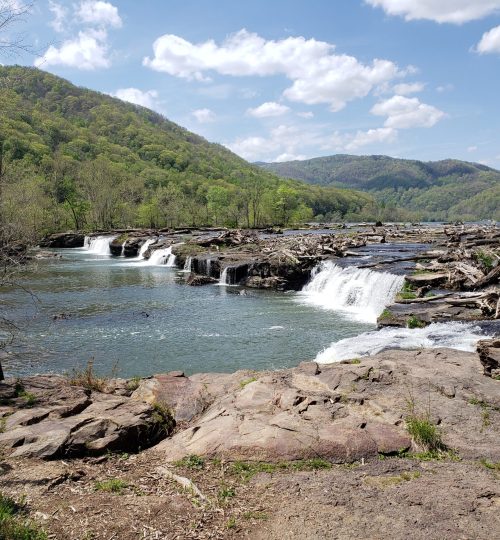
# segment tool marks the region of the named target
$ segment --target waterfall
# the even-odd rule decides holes
[[[125,248],[126,240],[125,240],[122,245],[121,253],[121,257],[124,257],[125,255]]]
[[[219,281],[219,285],[223,286],[227,286],[231,285],[230,278],[228,274],[228,269],[231,267],[225,267],[220,277]]]
[[[209,258],[207,259],[206,260],[206,275],[210,277],[211,273],[211,259]]]
[[[94,237],[85,237],[84,244],[84,248],[90,253],[97,255],[103,256],[107,256],[111,255],[110,248],[110,244],[116,236],[98,236]]]
[[[384,350],[391,349],[449,348],[474,352],[478,340],[487,338],[480,327],[471,323],[447,322],[445,323],[434,323],[424,328],[418,329],[396,328],[384,328],[378,331],[366,332],[354,337],[340,340],[318,354],[315,360],[320,363],[330,363],[355,358],[374,355]]]
[[[316,268],[309,283],[302,289],[299,298],[306,303],[330,310],[342,312],[360,321],[375,323],[385,306],[392,303],[397,293],[402,287],[404,280],[402,276],[352,267],[343,268],[330,261],[326,261]]]
[[[184,265],[183,272],[190,273],[191,273],[192,269],[192,257],[188,256],[186,260]]]
[[[162,249],[154,250],[151,255],[147,261],[147,264],[155,266],[158,265],[163,265],[168,262],[169,259],[172,255],[171,250],[172,252],[172,246]]]
[[[139,251],[137,259],[139,260],[143,260],[145,258],[144,256],[149,247],[152,243],[156,242],[156,238],[152,238],[154,239],[148,239],[141,247]]]

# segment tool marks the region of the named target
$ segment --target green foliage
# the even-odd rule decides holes
[[[120,479],[114,478],[108,480],[102,481],[96,481],[93,488],[97,491],[101,491],[115,493],[120,494],[129,486],[126,482]]]
[[[239,384],[241,388],[242,388],[246,387],[249,384],[258,380],[257,379],[256,377],[252,377],[241,381],[240,382]]]
[[[160,431],[165,435],[169,435],[175,426],[175,420],[173,416],[172,412],[168,407],[161,403],[157,402],[153,404],[152,420],[160,427]]]
[[[90,359],[84,368],[73,368],[68,377],[69,379],[69,384],[73,386],[80,386],[88,390],[93,391],[102,392],[107,384],[107,378],[98,376],[94,370],[93,359]]]
[[[196,469],[200,470],[204,468],[205,464],[205,460],[201,457],[193,454],[185,457],[178,461],[174,462],[174,465],[178,467],[182,467],[190,469]]]
[[[407,326],[409,329],[424,328],[426,325],[426,323],[415,316],[410,316],[407,320]]]
[[[15,500],[0,493],[0,540],[47,540],[47,534],[35,524],[27,520],[25,516],[25,508],[24,504],[16,502]]]
[[[379,202],[379,206],[374,208],[371,217],[386,220],[453,220],[500,219],[500,172],[483,165],[453,160],[445,160],[436,162],[396,159],[385,156],[363,156],[335,155],[308,160],[278,163],[260,164],[263,168],[287,178],[292,178],[324,186],[339,186],[363,190],[372,193]]]
[[[377,205],[371,195],[333,187],[312,186],[280,178],[246,162],[221,145],[212,144],[149,110],[102,94],[74,86],[65,80],[36,69],[14,66],[0,66],[0,107],[2,111],[0,130],[5,169],[1,211],[18,235],[30,242],[47,233],[67,229],[89,230],[136,226],[157,227],[220,225],[253,227],[274,224],[286,225],[311,219],[315,215],[345,217],[373,211]]]
[[[482,458],[481,460],[480,458],[480,463],[486,468],[495,471],[500,471],[500,462],[491,462],[484,458]]]

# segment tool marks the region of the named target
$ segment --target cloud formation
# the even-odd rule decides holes
[[[85,70],[94,70],[100,68],[108,68],[111,64],[108,55],[107,35],[105,31],[99,31],[88,29],[79,32],[76,38],[64,41],[60,47],[50,46],[43,57],[36,59],[34,63],[35,67],[41,67],[45,68],[54,65],[60,65]]]
[[[110,67],[109,49],[107,27],[119,28],[123,24],[116,7],[110,3],[100,0],[83,0],[78,4],[73,4],[75,20],[83,24],[87,27],[79,31],[77,36],[66,40],[59,46],[50,45],[43,57],[37,58],[33,64],[37,67],[47,68],[51,66],[58,65],[85,70],[92,70]],[[68,10],[62,5],[50,0],[48,9],[55,15],[51,25],[57,32],[66,31]]]
[[[144,57],[143,64],[155,70],[189,80],[208,81],[210,72],[231,76],[264,76],[283,75],[293,82],[284,92],[283,96],[292,101],[311,104],[327,103],[332,111],[340,111],[350,100],[365,97],[377,86],[405,75],[396,64],[388,60],[376,59],[370,64],[363,64],[354,57],[343,54],[334,54],[335,46],[329,43],[301,37],[290,37],[280,40],[267,40],[256,34],[243,29],[229,37],[220,46],[211,40],[198,44],[194,44],[176,35],[167,34],[160,37],[153,43],[153,57]]]
[[[201,108],[203,109],[198,109],[191,112],[192,116],[194,116],[197,121],[202,124],[205,123],[209,123],[215,121],[216,117],[216,115],[214,112],[207,108]]]
[[[118,28],[122,26],[122,21],[118,12],[118,8],[111,4],[111,3],[100,0],[83,0],[75,14],[83,23],[104,26],[108,26]]]
[[[261,105],[255,108],[251,108],[247,110],[247,114],[254,117],[259,118],[275,117],[280,116],[287,113],[291,109],[284,105],[274,102],[266,102]]]
[[[389,99],[378,103],[371,109],[371,113],[378,116],[386,116],[387,118],[384,123],[385,128],[406,129],[418,127],[424,127],[429,128],[433,126],[445,116],[445,113],[433,106],[421,103],[418,98],[408,98],[400,95],[396,95]]]
[[[476,47],[476,51],[482,54],[491,53],[500,53],[500,26],[498,26],[483,34],[482,38]]]
[[[139,89],[131,87],[132,88],[127,88],[119,89],[114,93],[110,94],[113,96],[125,101],[138,105],[151,109],[155,109],[156,105],[156,100],[158,97],[158,92],[154,90],[143,91]]]
[[[395,85],[393,89],[396,94],[401,95],[409,95],[414,93],[418,93],[423,91],[425,87],[425,84],[420,82],[415,82],[413,83],[403,83]]]
[[[471,21],[483,18],[494,13],[500,12],[500,0],[365,0],[368,5],[382,8],[389,15],[403,16],[407,20],[425,19],[441,23],[445,23],[462,24]]]

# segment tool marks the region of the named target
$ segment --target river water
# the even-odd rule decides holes
[[[328,362],[355,356],[373,353],[370,334],[375,328],[376,317],[392,299],[402,284],[402,277],[392,274],[345,268],[329,263],[318,269],[311,281],[302,292],[280,293],[220,286],[188,287],[184,282],[184,274],[172,265],[174,261],[168,252],[152,256],[150,261],[109,257],[107,247],[110,239],[101,239],[83,249],[58,250],[64,258],[39,261],[35,270],[27,271],[20,279],[28,293],[21,289],[1,291],[3,313],[21,329],[2,353],[2,361],[7,375],[19,375],[47,372],[68,372],[75,368],[83,368],[90,358],[99,372],[110,373],[114,367],[117,374],[125,377],[141,376],[181,369],[187,373],[207,371],[230,372],[240,369],[272,369],[294,366],[303,360],[319,359]],[[467,341],[458,343],[457,348],[471,349],[481,331],[468,325]],[[404,329],[395,336],[387,333],[387,339],[401,345],[413,331]],[[425,336],[425,346],[439,345],[439,336],[430,329]],[[377,340],[377,350],[391,344]],[[454,332],[459,336],[465,335],[461,328]],[[334,345],[340,342],[343,346],[341,350]]]

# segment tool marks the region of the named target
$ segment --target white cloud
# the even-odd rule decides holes
[[[470,145],[467,149],[467,152],[474,152],[478,150],[478,147],[475,145],[471,146]]]
[[[432,127],[445,116],[445,113],[434,107],[420,102],[417,98],[409,98],[402,96],[396,95],[391,98],[382,102],[376,104],[371,110],[372,114],[380,116],[387,116],[384,126],[388,128],[405,129],[417,127]]]
[[[142,90],[135,88],[125,88],[119,89],[116,92],[111,94],[113,96],[125,101],[151,109],[154,109],[156,106],[156,100],[158,97],[158,92],[155,90],[142,91]]]
[[[55,31],[61,33],[59,32],[64,32],[65,28],[65,24],[67,12],[66,8],[62,5],[55,2],[51,0],[49,0],[49,10],[54,14],[54,18],[50,24]]]
[[[76,13],[81,22],[88,24],[103,26],[109,26],[117,28],[122,27],[122,21],[118,12],[118,8],[111,4],[111,3],[100,0],[83,0],[80,5]]]
[[[437,87],[436,86],[436,91],[440,93],[450,92],[454,90],[454,85],[452,84],[444,84],[446,85],[441,85]]]
[[[293,84],[283,92],[288,100],[310,104],[327,103],[333,112],[342,109],[348,101],[366,96],[377,86],[409,73],[409,71],[400,71],[395,63],[387,60],[376,59],[370,64],[363,64],[354,57],[346,55],[334,54],[334,45],[324,42],[302,37],[290,37],[280,40],[266,40],[258,35],[242,30],[228,38],[219,46],[212,40],[198,44],[194,44],[178,36],[166,34],[158,38],[153,45],[153,58],[145,57],[142,63],[152,69],[190,80],[208,81],[207,72],[214,71],[222,75],[237,76],[262,76],[285,75]]]
[[[307,156],[300,154],[297,155],[293,154],[283,153],[276,157],[274,161],[276,162],[280,162],[300,160],[305,160]]]
[[[500,53],[500,25],[494,28],[483,34],[481,39],[476,48],[476,51],[482,54],[489,53]]]
[[[45,68],[54,65],[60,65],[85,70],[91,70],[110,67],[111,63],[108,57],[107,32],[88,29],[79,32],[76,38],[64,41],[60,47],[50,46],[43,57],[36,59],[34,63],[35,67],[41,67]]]
[[[215,121],[216,117],[216,115],[214,112],[207,108],[202,108],[204,109],[199,109],[195,110],[191,113],[196,119],[199,123],[209,123]]]
[[[352,151],[359,149],[361,147],[377,143],[393,142],[397,136],[397,130],[389,127],[373,129],[366,131],[358,131],[351,140],[344,145],[345,150]]]
[[[290,108],[284,105],[274,102],[266,102],[261,105],[255,108],[251,108],[247,110],[247,114],[257,118],[262,118],[282,116],[288,112]]]
[[[403,16],[406,20],[425,19],[434,21],[440,23],[447,23],[460,24],[485,17],[500,11],[500,0],[364,0],[373,7],[381,7],[387,14],[392,15]]]
[[[297,115],[298,116],[306,119],[310,119],[314,117],[314,113],[311,111],[306,111],[304,112],[298,112]]]
[[[416,82],[414,83],[403,83],[395,85],[393,89],[396,94],[401,95],[409,95],[414,93],[418,93],[423,91],[425,87],[425,84],[421,82]]]

